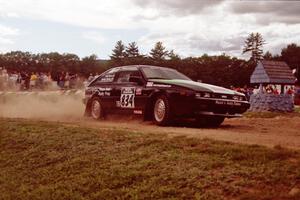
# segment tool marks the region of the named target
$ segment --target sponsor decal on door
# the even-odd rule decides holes
[[[133,87],[124,87],[120,89],[122,90],[121,91],[120,104],[122,108],[134,108],[135,106],[134,102],[135,96],[135,88]]]

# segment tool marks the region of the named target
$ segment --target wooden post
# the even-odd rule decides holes
[[[263,92],[263,84],[261,82],[259,88],[259,93],[262,94]]]
[[[284,94],[286,92],[284,90],[285,86],[286,85],[281,84],[281,94]]]

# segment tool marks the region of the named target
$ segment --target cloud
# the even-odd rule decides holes
[[[255,15],[257,19],[257,23],[264,24],[276,23],[277,22],[288,24],[296,24],[300,23],[300,19],[299,21],[300,15],[300,5],[299,1],[241,1],[237,2],[230,2],[228,5],[230,11],[236,14],[253,14]]]
[[[287,24],[270,24],[269,26],[261,28],[258,31],[263,34],[262,35],[266,42],[264,49],[264,52],[269,51],[274,54],[280,54],[282,48],[287,46],[287,44],[294,43],[300,43],[300,25],[298,24],[291,24],[293,25]]]
[[[137,24],[130,19],[141,12],[141,9],[136,9],[136,6],[133,5],[130,0],[120,0],[116,1],[102,0],[101,1],[95,0],[41,0],[8,0],[10,1],[0,0],[0,12],[2,15],[11,15],[8,13],[13,13],[21,18],[25,18],[39,20],[43,20],[68,24],[83,27],[113,29],[123,29],[134,28]]]
[[[13,28],[6,26],[0,24],[0,35],[5,36],[13,36],[18,35],[18,31],[19,33],[18,29]]]
[[[212,7],[220,4],[225,0],[185,0],[187,1],[179,0],[133,0],[134,3],[139,6],[143,8],[151,8],[159,10],[165,13],[168,13],[174,15],[186,15],[197,14],[201,13],[204,9]]]
[[[266,50],[277,51],[278,46],[292,42],[300,42],[299,34],[300,26],[299,22],[300,16],[300,2],[266,1],[203,0],[100,0],[21,0],[0,0],[0,19],[7,19],[6,24],[11,26],[10,21],[14,26],[25,21],[37,22],[32,25],[26,34],[23,26],[15,26],[21,31],[17,31],[10,27],[4,31],[0,28],[0,43],[12,44],[15,40],[16,33],[22,35],[22,40],[12,46],[16,49],[21,46],[22,41],[31,41],[25,44],[23,43],[23,48],[27,48],[28,45],[38,37],[40,41],[47,40],[47,36],[41,35],[34,38],[34,33],[40,33],[39,29],[46,28],[49,35],[55,35],[63,41],[67,41],[72,45],[74,39],[78,43],[88,45],[89,53],[93,51],[100,52],[94,47],[90,47],[94,44],[101,44],[101,49],[105,49],[107,55],[117,40],[122,40],[128,42],[135,41],[139,43],[142,52],[148,52],[157,41],[162,41],[168,49],[173,49],[182,56],[200,55],[204,53],[215,54],[224,53],[241,57],[241,51],[245,38],[252,32],[261,32],[267,41]],[[66,43],[62,42],[58,44],[52,43],[47,46],[37,48],[42,49],[65,49]],[[83,51],[84,45],[80,45],[77,52]],[[69,51],[75,48],[70,45]],[[64,31],[62,27],[70,27]],[[42,23],[42,25],[33,25]],[[56,29],[51,27],[60,27]]]
[[[174,49],[176,53],[178,53],[184,57],[193,55],[194,56],[199,56],[205,53],[213,55],[214,54],[220,54],[225,53],[231,55],[240,56],[242,51],[242,47],[244,43],[245,37],[237,37],[234,35],[229,35],[225,37],[217,39],[213,37],[208,37],[204,34],[190,33],[168,33],[164,34],[160,33],[161,34],[150,34],[140,39],[139,43],[144,46],[148,46],[149,49],[152,48],[157,41],[162,41],[168,50]]]
[[[13,28],[5,26],[0,24],[0,44],[5,45],[10,44],[14,44],[14,42],[13,38],[18,35],[19,32],[18,29]]]
[[[94,31],[88,31],[90,32],[86,32],[82,34],[82,37],[85,39],[87,39],[92,41],[98,44],[104,44],[107,40],[100,32]]]

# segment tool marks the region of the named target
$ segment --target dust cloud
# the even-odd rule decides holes
[[[83,119],[83,116],[85,107],[82,101],[83,96],[83,92],[81,91],[72,92],[68,91],[67,92],[59,91],[48,92],[7,92],[0,94],[0,117],[9,118],[18,118],[39,119],[55,121],[67,121],[78,120]]]

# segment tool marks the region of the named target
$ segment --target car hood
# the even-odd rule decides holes
[[[148,81],[150,81],[156,83],[172,85],[179,86],[194,90],[195,91],[218,93],[224,94],[235,95],[245,95],[243,94],[226,88],[204,83],[197,82],[190,80],[184,80],[176,79],[170,80],[156,79],[152,79]]]

